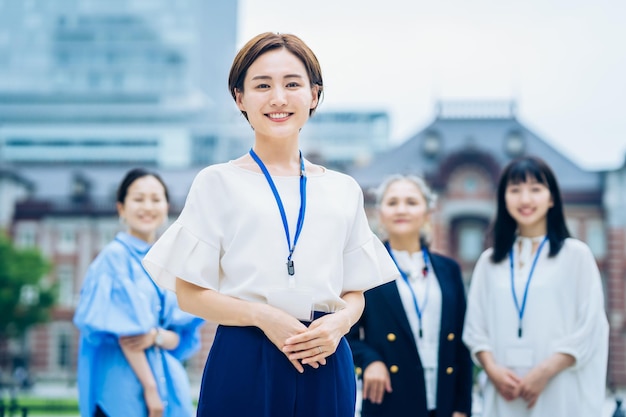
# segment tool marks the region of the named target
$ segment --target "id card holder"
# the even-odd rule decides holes
[[[504,365],[509,368],[518,368],[522,369],[526,368],[529,369],[533,367],[534,363],[534,352],[532,348],[526,347],[509,347],[505,349]]]
[[[438,367],[438,355],[437,350],[433,344],[427,344],[419,347],[418,349],[421,362],[424,369],[433,369]]]
[[[312,321],[313,315],[312,307],[313,305],[313,294],[312,290],[299,288],[277,288],[269,291],[267,298],[269,304],[286,312],[301,321]]]

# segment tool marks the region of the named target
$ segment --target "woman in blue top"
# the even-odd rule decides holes
[[[166,221],[168,206],[168,194],[165,185],[158,175],[141,169],[134,169],[127,173],[117,191],[117,208],[120,217],[127,227],[126,232],[121,232],[108,244],[91,264],[86,275],[74,319],[75,324],[81,332],[78,362],[78,377],[80,412],[83,417],[101,416],[116,417],[129,416],[170,417],[191,416],[193,412],[188,379],[181,362],[199,349],[200,341],[198,329],[203,320],[179,310],[175,295],[158,288],[142,267],[141,261],[156,238],[156,229]]]

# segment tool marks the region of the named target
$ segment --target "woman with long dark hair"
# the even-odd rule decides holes
[[[514,160],[505,167],[500,179],[497,192],[497,212],[493,229],[493,246],[482,254],[476,265],[470,286],[466,319],[463,338],[477,364],[483,367],[488,377],[484,398],[484,417],[600,416],[604,400],[608,349],[608,324],[604,309],[604,299],[600,274],[593,255],[586,244],[571,237],[566,224],[560,190],[555,175],[547,164],[539,158],[529,156]]]

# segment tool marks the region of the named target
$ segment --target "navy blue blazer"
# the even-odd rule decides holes
[[[393,393],[385,393],[382,404],[374,404],[367,400],[363,400],[361,416],[420,417],[428,417],[423,369],[415,341],[395,282],[390,282],[365,292],[365,309],[361,318],[352,328],[347,337],[352,349],[356,372],[359,377],[369,364],[375,361],[383,361],[387,366],[390,374]],[[442,294],[441,322],[439,346],[436,404],[438,417],[450,417],[454,411],[463,412],[471,416],[472,366],[470,355],[462,340],[462,334],[466,305],[465,291],[459,266],[454,260],[440,255],[429,253],[433,268],[440,285]]]

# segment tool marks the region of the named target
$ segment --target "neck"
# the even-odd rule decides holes
[[[391,248],[397,251],[406,251],[410,253],[414,253],[420,251],[421,247],[419,237],[413,236],[388,236],[389,244]]]
[[[296,142],[294,145],[278,144],[277,145],[265,143],[260,143],[257,141],[253,147],[254,151],[270,171],[274,168],[282,171],[286,171],[290,172],[296,170],[299,174],[300,166],[300,156],[298,147]]]
[[[547,235],[547,226],[544,220],[542,224],[524,227],[518,225],[518,232],[519,236],[531,238],[539,237]]]
[[[127,230],[127,233],[132,236],[148,243],[153,244],[156,239],[156,233],[143,233],[132,230]]]

